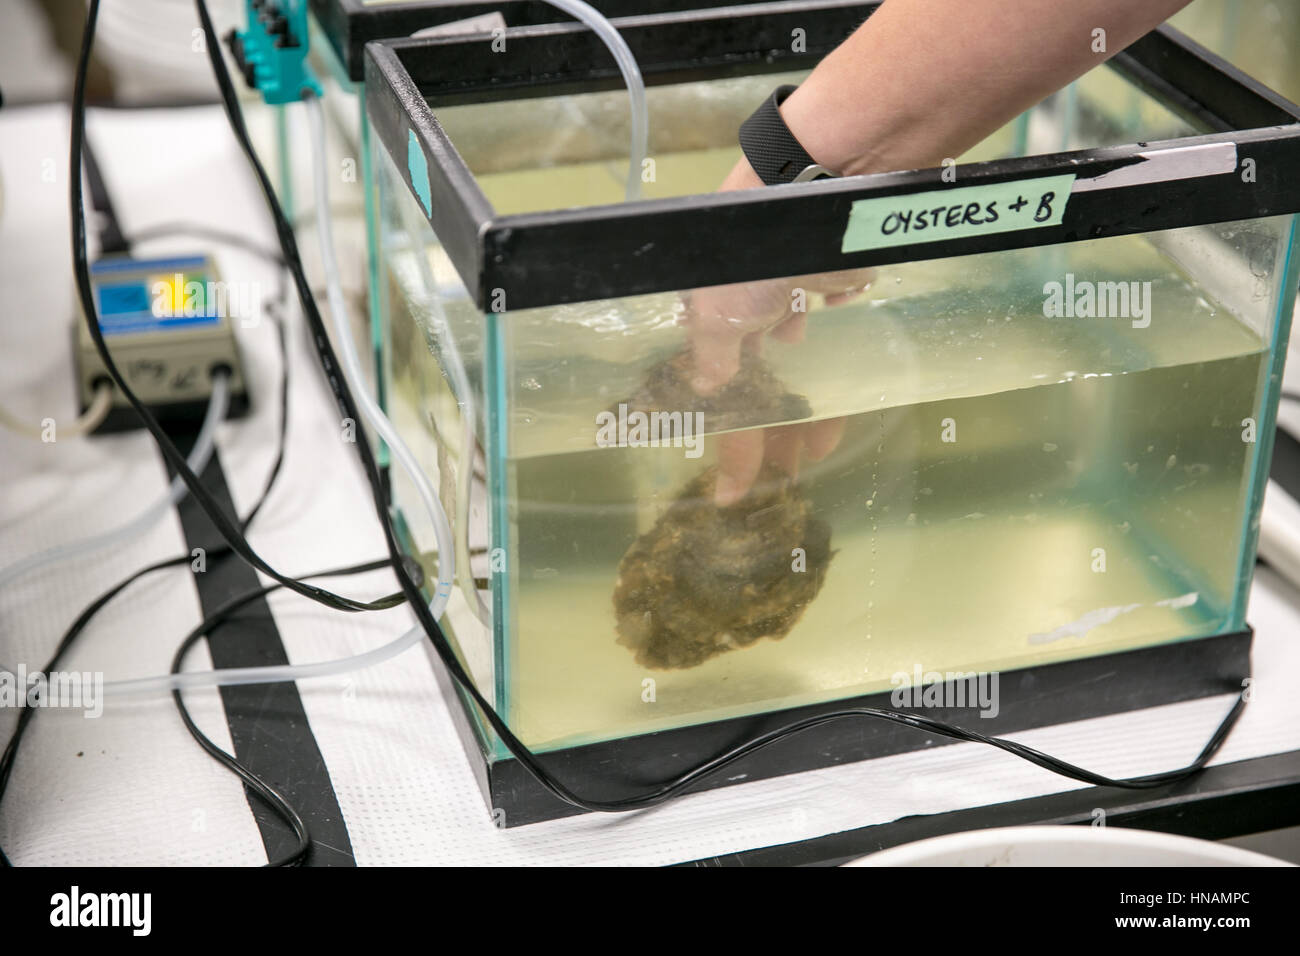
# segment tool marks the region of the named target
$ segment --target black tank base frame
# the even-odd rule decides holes
[[[997,716],[979,717],[979,705],[960,708],[894,707],[889,691],[545,752],[538,757],[556,778],[585,799],[615,800],[641,794],[750,739],[806,717],[859,707],[918,714],[990,736],[1213,696],[1240,694],[1249,677],[1253,631],[1248,630],[1020,669],[998,672]],[[772,744],[724,768],[687,792],[695,792],[959,742],[879,718],[853,716],[818,726]],[[497,826],[514,827],[582,813],[551,794],[513,757],[502,758],[489,751],[472,705],[436,659],[433,668],[490,814]],[[943,683],[943,700],[978,700],[977,676]],[[1188,730],[1188,753],[1206,742],[1218,725]],[[1152,766],[1150,773],[1177,768]],[[1232,704],[1225,698],[1224,715]]]

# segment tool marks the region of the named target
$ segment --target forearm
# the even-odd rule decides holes
[[[792,133],[818,163],[845,175],[936,166],[970,148],[1005,123],[1156,27],[1190,0],[887,0],[869,20],[825,59],[780,108]],[[742,159],[723,188],[739,188],[760,185],[748,163]],[[1105,30],[1105,52],[1095,50],[1094,29]]]

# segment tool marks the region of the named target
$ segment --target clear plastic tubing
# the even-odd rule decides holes
[[[338,277],[329,207],[324,122],[318,100],[309,97],[305,104],[312,129],[314,174],[319,235],[329,303],[344,371],[363,413],[413,482],[433,524],[439,559],[439,579],[430,610],[435,619],[440,618],[447,604],[454,579],[456,551],[445,512],[417,459],[368,392],[352,336],[346,303]],[[420,643],[425,635],[418,624],[391,643],[355,656],[311,664],[219,669],[105,683],[106,694],[168,691],[203,686],[267,683],[332,676],[381,663]],[[613,53],[628,89],[631,110],[629,160],[626,197],[629,201],[640,197],[641,167],[647,147],[648,118],[643,79],[629,48],[607,19],[581,0],[545,0],[589,26]],[[466,418],[466,433],[472,436],[473,410],[470,404],[467,377],[459,361],[453,361],[453,375],[462,394],[462,413]],[[465,448],[462,470],[472,469],[472,452]]]
[[[625,80],[631,106],[629,164],[625,198],[629,201],[639,198],[641,165],[647,148],[648,116],[643,80],[632,53],[613,25],[600,13],[580,0],[546,0],[549,4],[578,19],[593,30],[613,55]],[[417,256],[422,276],[431,292],[431,301],[439,327],[438,331],[447,370],[460,406],[463,423],[462,448],[457,496],[457,525],[462,539],[461,559],[468,561],[469,510],[473,460],[475,413],[472,401],[472,391],[458,351],[438,302],[437,284],[425,259]],[[471,575],[462,574],[462,590],[471,608],[485,625],[490,625],[492,612],[475,586]]]
[[[629,164],[625,199],[632,201],[640,198],[641,168],[647,150],[648,134],[648,113],[644,84],[639,68],[629,47],[609,20],[583,0],[544,0],[550,5],[584,23],[601,39],[615,59],[625,82],[630,100],[630,129]]]
[[[113,546],[120,547],[149,529],[171,508],[185,497],[187,488],[182,479],[177,477],[172,480],[167,493],[130,521],[110,531],[55,546],[0,569],[0,592],[31,571],[74,557],[86,555]],[[213,452],[216,428],[229,412],[229,378],[223,373],[215,373],[212,379],[212,392],[205,416],[195,443],[187,459],[188,467],[197,474],[204,470]]]
[[[305,101],[312,136],[317,226],[330,313],[337,339],[337,345],[345,377],[364,415],[387,445],[394,458],[411,479],[432,522],[438,551],[438,583],[429,609],[436,620],[444,611],[453,586],[455,567],[455,550],[449,523],[439,498],[415,455],[371,395],[363,373],[353,336],[348,308],[339,278],[333,245],[333,227],[329,203],[326,138],[323,114],[319,101],[313,97]]]
[[[456,522],[462,550],[457,552],[457,560],[470,561],[469,527],[469,508],[473,477],[476,415],[472,391],[465,368],[440,299],[439,287],[427,257],[418,253],[414,255],[424,287],[429,290],[429,306],[434,333],[440,346],[441,363],[451,381],[451,390],[459,407],[463,425],[456,500]],[[472,572],[461,575],[461,589],[471,609],[485,626],[491,626],[491,609],[475,585]],[[406,204],[398,204],[399,214],[411,235],[417,235],[423,223],[415,218],[419,215]]]
[[[313,97],[305,101],[313,142],[313,160],[317,222],[330,311],[344,374],[361,410],[387,444],[396,461],[411,478],[433,523],[439,558],[439,580],[429,610],[436,620],[442,616],[451,592],[455,566],[455,551],[446,514],[417,459],[370,395],[363,376],[334,256],[332,219],[330,215],[324,121],[319,101]],[[425,637],[422,626],[415,625],[393,641],[361,654],[314,663],[194,671],[105,683],[105,694],[154,693],[209,686],[225,686],[283,682],[338,675],[382,663],[421,642]]]
[[[154,677],[106,682],[103,688],[105,695],[169,692],[199,687],[224,686],[286,682],[309,678],[333,676],[375,665],[394,657],[421,642],[425,636],[422,628],[416,625],[396,640],[370,651],[349,657],[307,664],[261,666],[185,672]]]

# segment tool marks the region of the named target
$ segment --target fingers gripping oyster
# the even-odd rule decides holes
[[[788,423],[809,417],[813,412],[805,396],[789,392],[767,363],[756,353],[747,351],[742,355],[740,367],[730,381],[709,395],[701,396],[692,388],[693,360],[689,351],[683,351],[652,368],[636,393],[625,401],[629,410],[648,412],[671,410],[702,413],[705,426],[711,433],[780,422]]]
[[[820,591],[832,556],[829,525],[813,516],[810,505],[793,480],[772,465],[765,465],[751,491],[736,504],[720,508],[712,500],[717,471],[711,468],[692,480],[654,526],[637,540],[622,559],[613,599],[620,643],[632,649],[640,666],[655,669],[690,668],[730,650],[749,646],[762,639],[784,639]]]

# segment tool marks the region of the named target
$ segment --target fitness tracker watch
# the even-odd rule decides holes
[[[742,149],[751,166],[765,185],[805,182],[825,178],[834,178],[837,174],[815,162],[788,128],[779,110],[780,105],[797,87],[793,85],[782,85],[740,126],[739,138]]]

